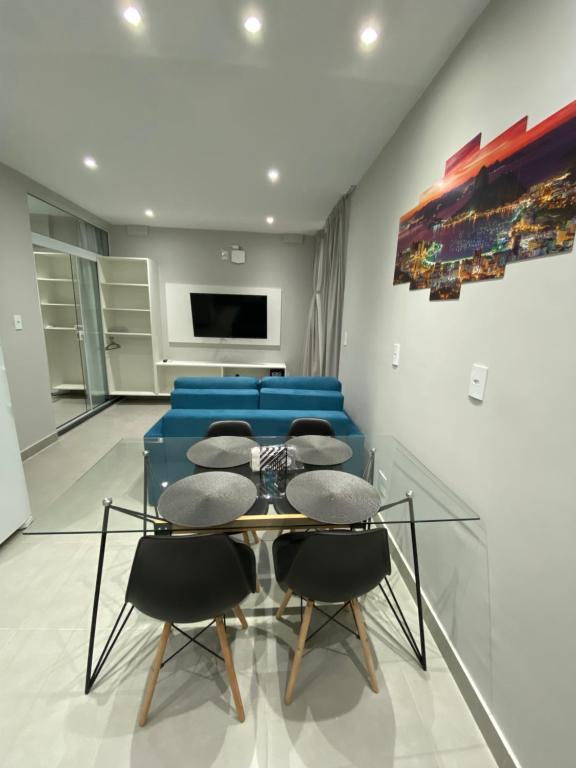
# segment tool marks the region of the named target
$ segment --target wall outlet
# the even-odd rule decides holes
[[[22,316],[18,314],[13,315],[13,319],[14,329],[16,330],[23,330],[23,325]]]
[[[347,346],[348,344],[348,332],[346,331],[344,331],[343,336],[343,346]]]
[[[230,260],[229,259],[229,252],[226,250],[222,250],[221,253],[221,260],[226,261]]]
[[[393,345],[392,364],[393,367],[397,367],[399,366],[400,356],[400,344],[398,343],[394,343]]]
[[[474,364],[471,371],[469,385],[469,391],[468,393],[471,398],[479,401],[483,401],[485,393],[486,383],[488,370],[487,366],[479,364]]]

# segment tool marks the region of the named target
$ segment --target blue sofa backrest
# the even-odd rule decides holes
[[[244,420],[250,423],[256,437],[282,437],[287,434],[293,419],[310,417],[310,410],[281,410],[221,409],[216,409],[174,409],[165,414],[155,427],[157,434],[167,438],[174,437],[203,437],[211,424],[215,421],[224,420]],[[325,411],[320,415],[331,423],[337,435],[356,435],[361,434],[358,428],[344,411]],[[152,437],[153,429],[148,434]]]
[[[174,389],[212,389],[216,390],[227,389],[256,389],[259,381],[255,378],[246,376],[225,376],[219,377],[213,376],[207,377],[179,377],[174,380]]]
[[[324,390],[341,391],[342,387],[340,381],[334,377],[322,376],[269,376],[261,378],[259,383],[260,389],[267,388],[313,390]]]
[[[260,409],[292,410],[325,411],[334,411],[343,410],[344,397],[340,391],[276,388],[261,388],[260,393]]]
[[[216,389],[203,388],[191,389],[177,388],[171,392],[171,408],[177,409],[259,409],[260,395],[258,389],[242,389],[238,388]]]

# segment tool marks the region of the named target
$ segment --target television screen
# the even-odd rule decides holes
[[[250,295],[198,293],[190,293],[194,335],[200,337],[255,339],[267,339],[267,295]]]

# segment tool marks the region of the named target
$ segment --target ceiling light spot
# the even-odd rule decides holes
[[[252,34],[256,34],[260,31],[262,27],[262,23],[260,19],[255,16],[249,16],[244,22],[244,27],[248,32]]]
[[[278,170],[274,168],[272,168],[268,170],[267,175],[269,180],[274,183],[278,181],[280,175]]]
[[[144,211],[146,217],[150,218],[154,218],[155,214],[153,210],[151,209],[146,209],[145,212]]]
[[[133,6],[129,6],[124,10],[123,15],[124,19],[133,26],[139,26],[142,21],[142,17],[140,12],[137,8]]]
[[[366,46],[370,46],[374,44],[377,40],[379,36],[377,30],[371,26],[366,26],[361,32],[360,37],[362,44]]]
[[[91,156],[86,156],[83,160],[84,165],[88,168],[93,170],[98,168],[98,165],[95,159]]]
[[[274,220],[275,221],[273,216],[267,216],[266,220],[267,224],[271,225],[274,224]]]

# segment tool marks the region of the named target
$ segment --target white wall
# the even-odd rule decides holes
[[[281,235],[163,228],[151,227],[146,237],[129,235],[126,227],[116,226],[111,229],[110,252],[112,256],[148,257],[158,264],[162,319],[162,357],[183,360],[217,360],[223,362],[285,362],[290,373],[297,374],[301,372],[304,339],[312,290],[313,262],[313,240],[306,236],[301,244],[284,244]],[[169,344],[167,336],[165,302],[165,283],[183,283],[205,285],[270,287],[282,289],[281,343],[279,348]],[[232,244],[242,246],[246,252],[246,263],[241,266],[220,259],[221,251],[230,249]]]
[[[483,665],[477,662],[472,633],[467,630],[459,641],[458,613],[448,630],[524,768],[567,768],[575,764],[573,742],[576,611],[574,606],[576,522],[574,472],[576,457],[576,349],[575,254],[561,255],[509,266],[502,281],[463,286],[458,302],[430,303],[428,293],[392,285],[399,216],[416,204],[420,193],[442,176],[445,160],[481,130],[484,144],[527,113],[530,126],[576,98],[576,5],[573,0],[504,0],[492,2],[363,179],[353,197],[343,329],[348,330],[348,346],[342,348],[341,371],[349,412],[370,435],[393,434],[482,515],[487,541],[489,575],[480,587],[490,599],[491,637]],[[455,584],[469,567],[448,531],[434,554],[438,565],[452,562]],[[473,361],[490,366],[485,402],[477,406],[467,398],[467,381]],[[395,371],[391,366],[392,342],[402,343],[401,366]],[[434,568],[427,571],[431,593],[438,593]],[[478,635],[486,632],[486,626],[477,626]]]
[[[38,297],[27,198],[28,192],[106,229],[106,224],[63,198],[7,166],[0,164],[0,333],[20,447],[24,449],[55,433],[55,424],[51,401],[48,368],[41,314]],[[24,330],[14,331],[13,325],[13,314],[22,314]]]

